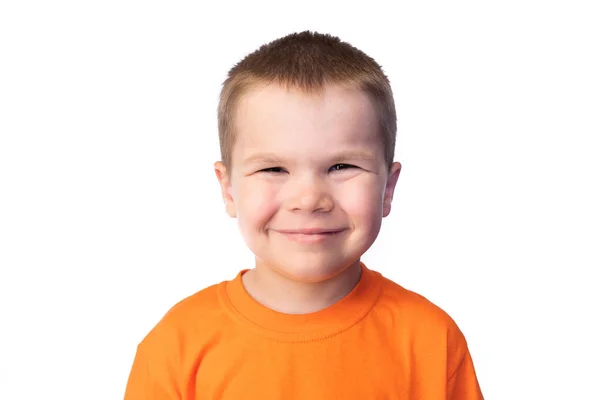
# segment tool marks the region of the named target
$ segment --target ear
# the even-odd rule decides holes
[[[237,214],[234,200],[231,194],[232,189],[230,176],[224,163],[219,161],[214,164],[215,172],[221,188],[221,192],[223,200],[224,201],[227,214],[233,218],[235,218]]]
[[[389,171],[387,179],[384,193],[383,206],[383,217],[387,217],[391,211],[391,205],[395,188],[398,180],[401,169],[401,164],[398,162],[394,162],[391,167]]]

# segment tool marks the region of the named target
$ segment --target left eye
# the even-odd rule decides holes
[[[347,169],[356,168],[357,168],[356,166],[348,164],[336,164],[329,169],[332,171],[339,171]]]

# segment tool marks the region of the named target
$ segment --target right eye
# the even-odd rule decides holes
[[[283,168],[279,167],[269,167],[271,168],[266,168],[259,171],[259,172],[274,173],[279,173],[284,172]]]

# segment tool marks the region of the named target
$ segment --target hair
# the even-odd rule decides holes
[[[253,88],[267,84],[277,84],[286,87],[294,87],[308,93],[321,92],[327,84],[337,84],[346,85],[361,90],[369,96],[378,114],[381,139],[383,144],[385,161],[389,169],[393,162],[397,128],[395,104],[390,84],[380,65],[372,58],[360,50],[334,36],[315,32],[306,31],[299,33],[293,33],[264,45],[244,58],[231,69],[222,87],[218,109],[218,124],[221,158],[228,170],[231,166],[231,154],[235,141],[234,117],[237,105],[243,95]]]

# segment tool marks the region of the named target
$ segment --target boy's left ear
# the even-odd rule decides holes
[[[383,217],[387,217],[391,211],[391,205],[395,188],[398,180],[401,169],[401,164],[398,162],[394,162],[391,167],[389,171],[388,177],[386,183],[384,194],[383,205]]]

